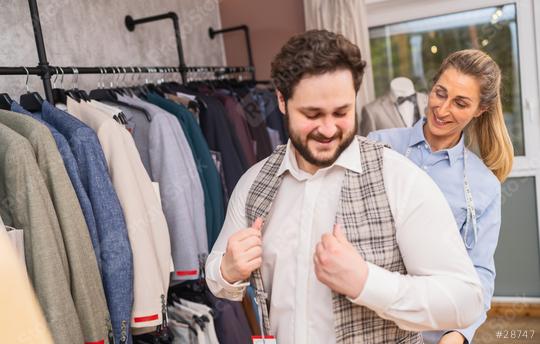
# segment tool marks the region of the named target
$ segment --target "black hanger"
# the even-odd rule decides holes
[[[101,73],[100,79],[98,82],[98,88],[95,89],[90,92],[89,97],[91,99],[97,100],[100,101],[116,101],[117,97],[115,93],[109,88],[105,88],[105,83],[101,81],[101,77],[102,77],[104,72],[105,71],[100,68],[100,75]]]
[[[86,91],[78,89],[76,89],[77,94],[79,98],[85,101],[90,101],[90,98]]]
[[[33,112],[41,111],[42,107],[43,99],[39,93],[35,92],[30,92],[28,85],[29,76],[29,72],[27,68],[23,67],[27,73],[26,85],[27,93],[20,96],[20,105],[28,111]]]
[[[55,88],[52,90],[53,96],[53,100],[54,104],[63,103],[61,104],[66,104],[67,100],[66,90],[59,88]]]
[[[81,99],[81,98],[78,92],[77,84],[76,80],[78,80],[78,72],[76,68],[72,67],[74,73],[73,74],[75,75],[73,81],[73,88],[65,91],[66,96],[68,96],[74,100],[80,103]]]
[[[10,110],[11,108],[11,104],[13,101],[7,93],[0,93],[0,109],[6,110]]]
[[[63,84],[64,74],[63,70],[60,66],[59,68],[62,74],[61,83],[60,88],[56,88],[56,82],[58,75],[58,71],[55,66],[55,74],[56,74],[55,78],[53,82],[53,88],[52,92],[53,96],[53,103],[56,104],[60,103],[65,104],[66,104],[67,100],[66,91],[62,88]]]
[[[90,92],[89,97],[91,99],[97,100],[100,101],[116,101],[117,97],[115,93],[109,89],[95,89]]]
[[[157,94],[162,97],[164,97],[164,93],[154,84],[149,83],[151,84],[146,84],[147,89],[151,92],[153,92]]]
[[[75,73],[77,82],[76,81],[75,86],[73,90],[72,90],[79,99],[87,102],[91,100],[90,99],[88,95],[85,90],[78,89],[78,78],[79,72],[77,68],[73,68]]]
[[[36,92],[30,92],[20,96],[20,105],[25,109],[30,112],[36,112],[41,111],[43,102],[44,101],[40,94]]]

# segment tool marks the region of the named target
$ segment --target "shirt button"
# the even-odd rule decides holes
[[[424,170],[427,170],[428,168],[425,164],[423,167]]]
[[[426,149],[430,147],[428,146],[430,145],[426,144],[424,145]]]

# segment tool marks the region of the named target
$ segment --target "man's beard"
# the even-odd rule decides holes
[[[338,128],[338,131],[330,138],[324,136],[316,132],[309,133],[304,143],[299,135],[293,131],[290,125],[288,114],[285,114],[285,120],[291,142],[300,155],[309,163],[321,168],[327,167],[333,164],[341,154],[351,143],[354,139],[357,130],[358,124],[355,117],[354,127],[345,137],[342,130]],[[331,140],[337,140],[341,141],[331,157],[324,159],[317,158],[309,149],[308,144],[310,140],[320,141]]]

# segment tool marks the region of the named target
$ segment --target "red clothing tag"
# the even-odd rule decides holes
[[[158,314],[155,314],[153,315],[141,317],[135,317],[134,320],[135,323],[151,321],[156,320],[160,319],[159,318]]]
[[[89,342],[85,342],[85,344],[104,344],[104,340],[99,340],[101,341]]]
[[[177,271],[174,273],[178,276],[197,276],[198,274],[198,270],[185,270],[183,271]]]

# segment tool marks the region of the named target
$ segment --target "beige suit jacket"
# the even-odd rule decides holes
[[[95,130],[106,158],[112,182],[122,207],[126,221],[130,243],[132,248],[134,269],[134,302],[131,323],[132,327],[146,327],[159,325],[162,321],[162,295],[166,300],[171,264],[171,252],[168,228],[160,204],[149,177],[143,165],[131,134],[113,119],[111,113],[106,112],[106,107],[98,108],[84,101],[78,102],[68,98],[67,105],[68,112]]]

